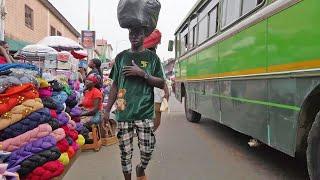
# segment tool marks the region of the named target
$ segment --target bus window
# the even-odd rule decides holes
[[[178,39],[179,35],[176,35],[175,40],[175,44],[174,42],[175,46],[175,56],[177,59],[180,55],[180,53],[179,50],[180,50],[179,45],[180,41],[179,43],[179,37]]]
[[[240,18],[241,2],[243,0],[226,0],[222,1],[222,26],[225,27],[231,24]],[[250,0],[248,1],[252,1],[254,0]]]
[[[253,10],[264,1],[262,0],[243,0],[242,13],[242,15],[244,15],[252,11]]]
[[[200,44],[204,42],[206,39],[207,41],[208,35],[208,16],[205,16],[204,18],[200,20],[199,24],[198,39],[198,43]]]
[[[189,40],[188,35],[188,26],[184,27],[186,28],[181,32],[181,38],[180,36],[181,40],[181,45],[180,43],[181,51],[180,49],[181,54],[179,55],[183,55],[187,52],[188,48],[188,41],[189,43],[188,38]]]
[[[193,28],[190,28],[189,37],[189,42],[188,49],[192,49],[194,46],[194,35]]]
[[[195,16],[193,20],[191,20],[189,28],[190,32],[189,30],[189,45],[188,49],[192,49],[198,44],[196,43],[197,37],[197,17]]]
[[[218,21],[217,18],[218,17],[217,12],[217,7],[216,7],[211,11],[209,13],[209,36],[211,37],[216,34],[217,30]]]

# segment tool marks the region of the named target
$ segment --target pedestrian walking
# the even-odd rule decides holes
[[[156,131],[159,127],[161,123],[161,117],[162,113],[160,109],[161,109],[161,105],[163,101],[164,97],[167,100],[169,100],[170,92],[169,94],[169,89],[167,85],[167,83],[166,82],[163,89],[162,89],[155,87],[154,90],[154,111],[155,109],[154,131]],[[156,53],[156,51],[159,43],[160,45],[161,41],[161,38],[162,36],[160,31],[156,29],[149,35],[149,36],[145,38],[144,43],[144,47],[153,52]],[[161,64],[162,70],[164,73],[163,67]],[[164,77],[166,76],[164,75],[163,75]]]
[[[141,162],[136,167],[137,178],[142,180],[146,179],[145,171],[152,156],[155,146],[156,140],[154,132],[154,86],[163,89],[165,82],[159,57],[153,52],[144,48],[143,45],[144,39],[146,35],[145,29],[141,27],[129,29],[129,39],[131,43],[131,49],[121,52],[116,58],[116,62],[112,69],[110,76],[113,81],[110,94],[106,108],[105,121],[109,119],[111,108],[115,102],[117,106],[116,119],[118,122],[118,132],[117,136],[119,141],[119,145],[121,153],[121,160],[122,168],[125,180],[130,180],[132,171],[132,161],[134,129],[137,131],[138,137],[138,143],[141,157],[140,158]]]

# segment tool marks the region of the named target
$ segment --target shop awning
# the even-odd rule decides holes
[[[24,41],[16,40],[8,38],[5,38],[5,41],[8,43],[10,47],[10,51],[16,51],[20,50],[26,46],[30,44],[32,44]]]

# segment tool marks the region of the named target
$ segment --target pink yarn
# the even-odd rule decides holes
[[[58,142],[64,139],[66,136],[64,129],[60,128],[58,129],[54,130],[56,131],[51,132],[51,134],[50,135],[54,137],[57,141]]]
[[[79,149],[79,145],[77,143],[73,142],[72,147],[76,153]]]
[[[39,89],[39,94],[41,98],[50,97],[52,96],[52,88],[50,87],[46,87],[48,88],[43,88]]]
[[[36,128],[21,135],[13,138],[8,139],[0,143],[1,144],[4,151],[12,152],[27,144],[40,138],[44,137],[48,135],[52,132],[52,128],[50,125],[46,124],[41,124],[43,125],[40,125]]]
[[[74,120],[69,120],[68,124],[66,125],[71,129],[76,129],[76,122],[72,121]]]

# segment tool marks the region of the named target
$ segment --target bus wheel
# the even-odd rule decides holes
[[[189,109],[187,100],[187,96],[186,95],[184,99],[184,103],[185,111],[186,119],[190,122],[196,123],[200,121],[201,117],[201,114],[190,109]]]
[[[319,112],[316,117],[308,136],[308,141],[307,154],[306,152],[307,158],[307,162],[309,175],[311,180],[318,180],[320,176],[320,112]]]

